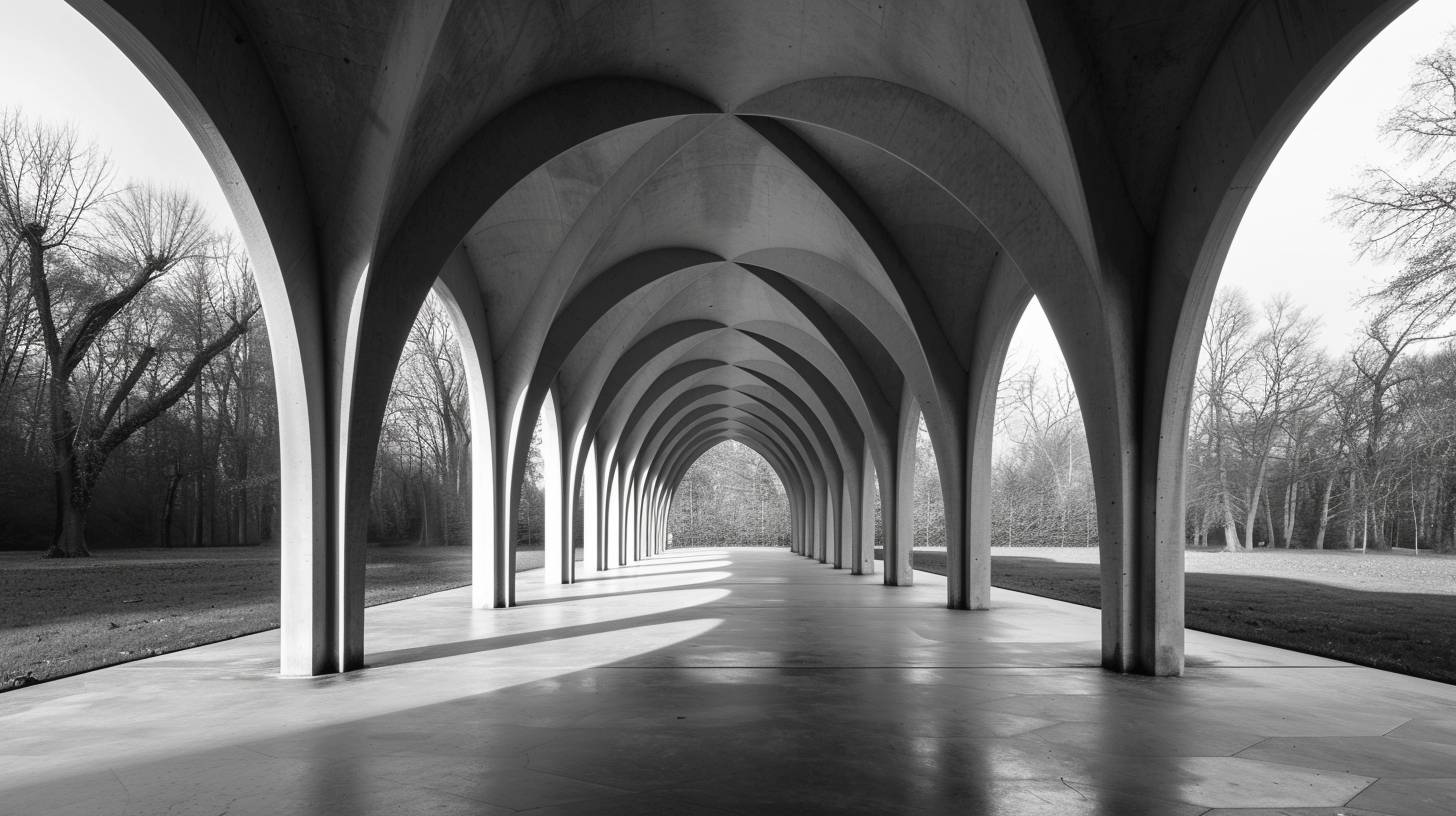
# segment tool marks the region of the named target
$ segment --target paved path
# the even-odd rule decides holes
[[[0,695],[0,813],[7,814],[591,814],[1153,814],[1345,813],[1444,814],[1456,813],[1456,688],[1199,633],[1189,633],[1190,672],[1174,680],[1119,676],[1096,668],[1098,619],[1092,610],[999,590],[991,612],[945,611],[943,578],[917,572],[915,588],[890,588],[775,550],[684,551],[571,587],[545,587],[523,575],[522,607],[472,612],[461,589],[369,609],[369,669],[321,680],[276,678],[276,633],[265,633],[146,660]]]

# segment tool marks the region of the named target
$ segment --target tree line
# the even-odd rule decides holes
[[[1257,312],[1237,291],[1216,298],[1206,330],[1190,428],[1187,487],[1189,540],[1196,545],[1220,545],[1229,550],[1268,546],[1279,547],[1385,549],[1398,547],[1452,550],[1456,503],[1456,345],[1440,337],[1436,314],[1384,308],[1362,324],[1357,342],[1342,354],[1331,354],[1314,345],[1316,325],[1285,297],[1274,298]]]
[[[669,521],[672,547],[731,546],[788,546],[790,538],[788,501],[776,474],[761,456],[745,445],[729,440],[710,448],[688,468],[673,499]]]

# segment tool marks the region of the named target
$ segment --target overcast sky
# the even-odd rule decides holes
[[[162,98],[110,41],[61,0],[0,0],[0,108],[20,108],[30,117],[53,123],[70,123],[87,139],[99,143],[111,156],[120,179],[155,182],[190,190],[216,218],[231,223],[231,216],[218,185],[194,141]]]
[[[1456,24],[1456,0],[1422,0],[1380,35],[1329,88],[1296,129],[1256,192],[1229,254],[1220,284],[1242,287],[1256,304],[1286,290],[1324,321],[1326,344],[1333,350],[1344,348],[1355,327],[1351,301],[1390,270],[1356,259],[1344,231],[1329,221],[1331,192],[1354,185],[1363,167],[1395,165],[1400,155],[1379,139],[1377,125],[1408,85],[1413,59],[1433,50]],[[161,98],[112,44],[61,0],[0,0],[0,107],[19,107],[35,118],[70,123],[108,149],[121,178],[154,181],[191,190],[220,222],[231,220],[221,191],[192,139]],[[1034,305],[1019,331],[1014,353],[1044,355],[1054,348],[1045,320]]]

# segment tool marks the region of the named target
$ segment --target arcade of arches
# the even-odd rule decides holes
[[[1338,69],[1411,0],[1101,0],[605,2],[168,2],[71,0],[145,71],[192,131],[222,180],[258,270],[274,351],[283,442],[282,672],[290,675],[338,672],[363,665],[363,545],[371,471],[390,379],[414,314],[432,287],[448,302],[472,377],[474,604],[501,607],[516,603],[511,529],[530,431],[545,410],[555,540],[547,579],[571,583],[580,571],[611,570],[660,551],[674,488],[699,453],[728,438],[749,446],[774,467],[790,497],[793,552],[861,574],[875,565],[867,535],[875,480],[883,500],[886,584],[908,584],[914,438],[922,415],[935,446],[946,511],[949,607],[974,610],[988,604],[990,420],[1002,356],[1023,308],[1034,293],[1048,313],[1079,393],[1095,476],[1102,572],[1102,662],[1110,670],[1174,675],[1183,669],[1181,451],[1198,340],[1224,250],[1255,184],[1294,123]],[[585,560],[573,562],[568,532],[581,494]]]

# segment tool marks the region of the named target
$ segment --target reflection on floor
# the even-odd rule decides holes
[[[343,676],[308,680],[275,678],[277,634],[268,633],[132,663],[0,696],[0,812],[11,814],[675,814],[1265,814],[1450,814],[1456,811],[1456,688],[1191,632],[1189,669],[1182,679],[1117,676],[1096,668],[1098,619],[1092,610],[1002,591],[992,612],[947,612],[942,578],[917,572],[915,588],[891,588],[777,551],[700,550],[678,553],[573,586],[544,588],[527,575],[522,607],[501,611],[470,611],[466,589],[369,609],[370,668]]]

